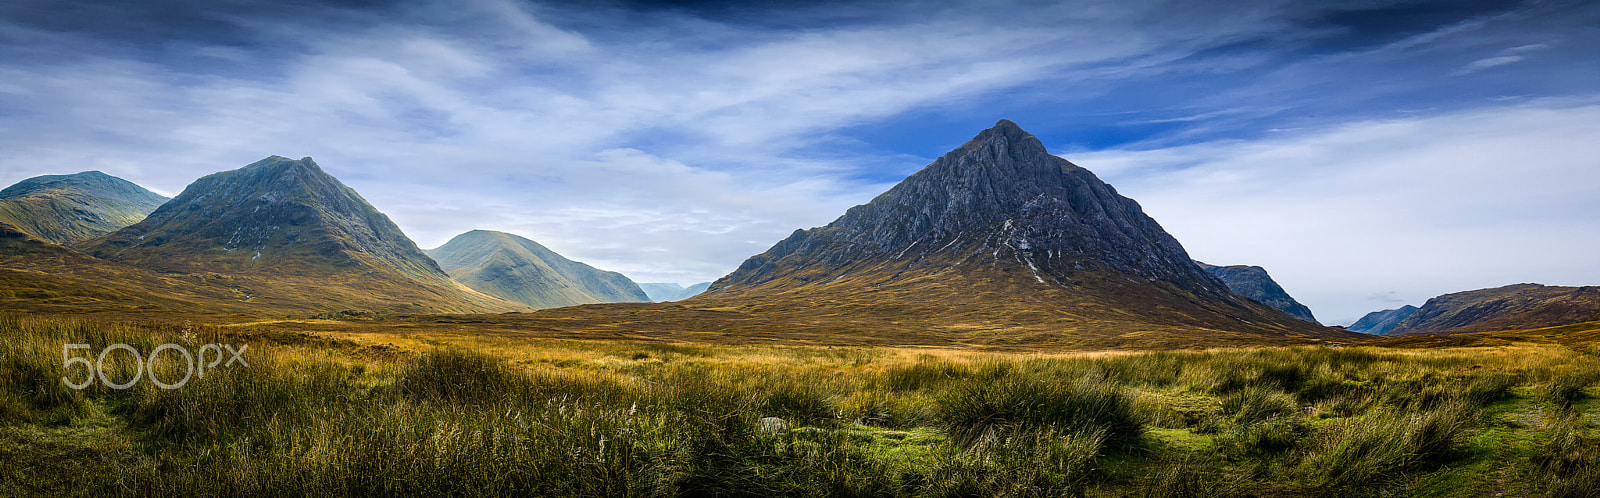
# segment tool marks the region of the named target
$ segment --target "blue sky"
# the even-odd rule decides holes
[[[522,234],[568,256],[642,281],[695,282],[717,278],[795,229],[823,225],[1004,117],[1139,202],[1202,262],[1262,265],[1326,323],[1349,323],[1367,311],[1417,303],[1441,293],[1522,282],[1600,284],[1600,56],[1600,6],[1591,2],[1063,2],[615,3],[490,0],[396,2],[93,2],[12,0],[0,5],[0,180],[98,169],[172,196],[195,178],[271,156],[311,157],[389,215],[423,248],[473,228]]]

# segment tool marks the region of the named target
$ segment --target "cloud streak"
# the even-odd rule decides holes
[[[36,175],[100,169],[172,195],[198,176],[247,164],[268,155],[311,156],[393,218],[420,245],[431,248],[470,228],[498,229],[528,236],[568,256],[645,281],[690,282],[713,279],[797,228],[822,225],[1002,117],[1018,121],[1059,150],[1090,151],[1152,207],[1182,203],[1182,188],[1154,188],[1169,171],[1198,189],[1294,190],[1342,170],[1319,142],[1299,142],[1307,156],[1285,156],[1281,175],[1217,168],[1230,153],[1258,159],[1295,152],[1269,129],[1303,128],[1297,139],[1347,129],[1412,136],[1405,124],[1436,126],[1427,116],[1466,116],[1492,102],[1499,112],[1526,108],[1490,99],[1593,94],[1578,76],[1598,66],[1581,51],[1595,35],[1580,29],[1600,10],[1592,7],[1445,12],[1409,28],[1362,35],[1392,16],[1380,7],[1268,1],[1234,3],[1225,9],[1174,2],[1023,4],[930,2],[889,6],[755,7],[726,16],[702,11],[548,5],[502,0],[472,0],[364,8],[282,2],[90,4],[11,2],[0,8],[0,180],[7,183]],[[1513,57],[1518,71],[1546,71],[1535,81],[1486,66],[1454,77],[1451,72]],[[1360,206],[1379,194],[1351,186],[1325,202]],[[1281,259],[1251,260],[1258,252],[1218,252],[1219,261],[1269,265]],[[1418,109],[1415,120],[1395,119],[1401,107]],[[1526,29],[1555,19],[1566,28]]]

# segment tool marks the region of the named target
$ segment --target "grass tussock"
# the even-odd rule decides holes
[[[537,346],[445,345],[372,358],[346,342],[291,340],[242,328],[111,324],[0,315],[0,455],[15,463],[0,474],[0,495],[76,493],[162,496],[202,489],[221,495],[682,496],[1054,496],[1403,495],[1444,479],[1466,494],[1493,494],[1496,476],[1514,476],[1548,496],[1595,496],[1600,438],[1592,424],[1600,357],[1558,348],[1446,351],[1304,348],[1096,355],[1030,356],[850,348],[747,347],[575,342]],[[107,356],[104,375],[114,383],[145,376],[127,389],[66,387],[87,377],[81,366],[63,370],[63,344],[90,344],[86,359],[114,343],[145,353],[169,342],[195,351],[207,344],[249,344],[246,366],[212,368],[178,389],[161,389],[147,378],[180,379],[188,368],[180,354],[163,354],[140,365],[122,351]],[[85,476],[70,464],[91,455],[100,471]],[[1523,439],[1539,451],[1510,451]]]

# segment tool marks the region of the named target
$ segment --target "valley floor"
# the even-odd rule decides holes
[[[1394,348],[1305,346],[1194,351],[1053,353],[927,347],[685,343],[625,339],[602,341],[453,332],[449,324],[384,328],[328,322],[283,322],[229,325],[138,325],[0,315],[0,495],[498,495],[1193,496],[1600,496],[1600,350],[1585,344],[1536,344],[1504,340],[1477,347]],[[197,352],[206,344],[244,345],[245,365],[217,366],[173,390],[160,389],[146,377],[125,390],[104,385],[136,377],[128,351],[106,355],[104,379],[88,377],[84,362],[119,342],[144,356],[169,342]],[[184,357],[169,349],[142,372],[169,381],[185,377]],[[84,379],[92,385],[80,391],[64,385]]]

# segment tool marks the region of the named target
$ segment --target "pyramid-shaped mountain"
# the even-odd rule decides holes
[[[622,274],[598,269],[583,263],[572,261],[529,239],[498,231],[474,230],[455,237],[439,248],[425,251],[452,278],[479,292],[535,308],[552,308],[585,304],[624,302],[650,302],[649,298],[639,286]]]
[[[453,281],[386,216],[378,211],[353,190],[326,173],[310,158],[296,160],[273,156],[240,169],[212,174],[193,182],[182,193],[138,223],[82,245],[84,250],[97,257],[160,272],[238,278],[246,299],[266,306],[316,310],[367,309],[378,311],[496,311],[523,308],[473,291]]]
[[[1144,346],[1309,341],[1351,335],[1300,320],[1231,292],[1225,284],[1193,262],[1180,244],[1138,206],[1087,170],[1048,153],[1040,140],[1004,119],[869,202],[852,208],[828,226],[798,231],[719,280],[691,302],[742,303],[764,309],[807,309],[808,313],[925,321],[935,329],[991,338],[984,341],[1039,340],[1101,346]]]
[[[105,235],[140,221],[169,199],[123,179],[97,171],[90,171],[69,175],[49,175],[29,178],[0,191],[0,221],[18,231],[47,242],[64,245],[80,242]]]
[[[1262,267],[1245,265],[1215,266],[1196,261],[1201,268],[1219,278],[1233,292],[1280,310],[1302,320],[1315,323],[1316,321],[1310,309],[1290,296]]]

